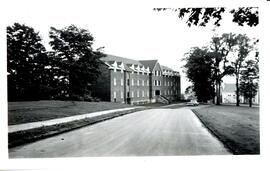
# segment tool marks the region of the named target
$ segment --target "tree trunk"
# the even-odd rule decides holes
[[[220,83],[221,82],[217,81],[216,86],[216,105],[220,105]]]
[[[238,77],[240,76],[236,76],[236,106],[240,106],[239,101],[240,101],[239,98],[239,78]]]
[[[249,105],[249,107],[252,107],[252,90],[250,90]],[[251,89],[251,88],[250,87],[250,89]]]

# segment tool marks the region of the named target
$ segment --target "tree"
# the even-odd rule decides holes
[[[240,83],[240,92],[243,96],[249,100],[249,106],[252,107],[252,98],[254,98],[257,92],[258,88],[258,79],[259,79],[257,67],[258,63],[256,61],[252,60],[248,60],[246,63],[245,69],[241,72],[242,78],[241,76]]]
[[[194,25],[205,26],[208,24],[211,19],[215,20],[214,25],[216,26],[220,26],[220,21],[222,20],[222,16],[227,9],[222,7],[219,8],[175,8],[177,9],[169,8],[155,8],[152,10],[157,11],[163,11],[170,10],[176,12],[178,12],[178,16],[180,19],[184,19],[186,15],[187,16],[187,20],[186,22],[188,26]],[[246,24],[251,27],[255,26],[258,24],[258,8],[256,7],[243,7],[236,9],[232,9],[229,11],[233,16],[233,17],[232,21],[236,23],[240,26],[242,26]]]
[[[232,49],[237,43],[236,39],[234,34],[230,33],[229,34],[225,33],[221,35],[223,36],[213,36],[210,45],[211,52],[209,54],[213,60],[213,78],[211,78],[215,81],[216,97],[216,104],[220,106],[220,99],[221,101],[220,93],[221,85],[223,77],[227,75],[231,75],[234,73],[234,69],[231,65],[227,65],[228,61],[228,59],[227,58]]]
[[[243,68],[243,64],[246,58],[252,49],[252,45],[250,43],[250,39],[245,35],[243,35],[239,34],[236,38],[237,42],[237,46],[235,50],[234,49],[234,54],[236,54],[236,58],[235,59],[232,63],[232,64],[234,68],[234,72],[236,79],[236,106],[239,106],[239,101],[240,103],[239,96],[240,98],[239,82],[241,69]]]
[[[94,39],[88,30],[83,29],[79,28],[74,25],[71,25],[63,29],[57,29],[52,26],[49,34],[51,41],[49,42],[52,47],[53,51],[53,55],[56,59],[55,60],[56,64],[55,64],[58,69],[58,75],[55,76],[59,81],[63,87],[59,94],[62,96],[67,96],[68,98],[78,100],[84,98],[87,96],[91,95],[91,86],[97,78],[100,72],[99,69],[99,65],[101,61],[98,59],[103,56],[104,56],[101,52],[93,50],[92,46]]]
[[[187,63],[184,65],[185,71],[187,75],[187,78],[192,82],[193,86],[188,89],[192,88],[192,89],[195,93],[198,99],[198,101],[205,102],[206,102],[214,97],[214,90],[212,76],[212,68],[213,63],[212,59],[209,55],[208,49],[204,48],[203,50],[198,47],[194,48],[190,51],[185,59]]]
[[[43,46],[41,38],[38,33],[32,28],[23,24],[15,23],[13,24],[15,25],[7,27],[7,59],[8,81],[8,101],[29,100],[37,100],[44,95],[40,90],[41,86],[47,87],[44,84],[44,74],[46,74],[45,68],[48,64],[48,60],[45,47]]]

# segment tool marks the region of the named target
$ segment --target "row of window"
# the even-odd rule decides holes
[[[154,70],[156,71],[153,72],[154,76],[161,76],[162,75],[161,71]]]
[[[144,96],[149,97],[149,93],[148,89],[145,93],[145,91],[141,91],[141,97],[142,97],[146,97]],[[137,97],[140,97],[140,92],[138,89],[136,92],[135,90],[136,94],[136,98]],[[117,92],[115,90],[113,93],[114,98],[118,97],[117,96]],[[122,90],[120,93],[121,98],[124,98],[124,94]],[[134,98],[135,96],[134,97],[134,91],[131,91],[131,98]]]
[[[149,73],[148,72],[144,72],[136,71],[137,75],[149,75]],[[114,72],[117,72],[116,68],[115,67]],[[124,72],[122,68],[121,71],[122,74]],[[132,75],[133,74],[136,72],[132,71]]]
[[[166,91],[165,89],[164,94],[165,95],[173,95],[173,90],[168,90]]]
[[[147,81],[143,80],[139,81],[141,80],[137,80],[137,86],[140,86],[140,82],[141,82],[141,85],[144,86],[145,86],[145,83],[148,87],[149,85],[149,80],[145,80]],[[124,85],[124,81],[122,77],[120,82],[121,86],[123,86]],[[118,85],[117,84],[117,80],[118,79],[114,78],[114,86]],[[134,79],[131,79],[131,85],[134,86]],[[127,81],[127,85],[129,85],[129,78]]]
[[[164,81],[164,86],[173,86],[173,82],[168,81]],[[161,86],[161,81],[159,80],[154,80],[154,86]]]
[[[138,90],[136,91],[131,91],[131,96],[129,97],[134,98],[135,96],[134,94],[136,93],[136,97],[140,98],[139,97],[141,96],[142,97],[149,97],[149,91],[147,90],[146,92],[142,90],[143,91]],[[166,92],[166,90],[162,93],[165,95],[173,95],[173,90],[167,90]],[[115,90],[113,93],[114,98],[118,97],[117,96],[117,92]],[[124,98],[124,94],[122,90],[120,93],[120,97],[123,98]]]
[[[145,80],[141,80],[141,81],[138,79],[136,84],[138,85],[136,86],[140,86],[140,85],[140,81],[142,86],[145,86]],[[173,82],[168,81],[164,81],[164,86],[173,86]],[[154,86],[161,86],[161,81],[159,80],[154,80]],[[125,85],[124,84],[124,81],[122,77],[120,81],[121,86]],[[118,85],[117,84],[117,80],[118,79],[114,78],[114,86]],[[134,81],[136,80],[132,79],[131,78],[131,85],[134,86]],[[149,80],[146,80],[146,85],[149,86]],[[129,78],[127,81],[127,85],[128,85],[130,84],[129,82]]]

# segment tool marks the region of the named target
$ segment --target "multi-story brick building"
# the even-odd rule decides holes
[[[174,71],[167,67],[160,65],[157,60],[142,60],[138,61],[126,58],[119,57],[111,55],[107,55],[107,56],[100,59],[104,62],[101,66],[101,74],[93,88],[93,95],[98,97],[105,101],[128,103],[146,103],[160,101],[168,103],[170,101],[180,97],[180,83],[181,85],[179,72]]]

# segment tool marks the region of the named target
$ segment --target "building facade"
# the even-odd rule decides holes
[[[224,84],[222,87],[222,93],[221,91],[222,99],[222,103],[236,103],[236,86],[235,84],[225,83]],[[252,103],[257,104],[259,104],[259,90],[256,95],[252,100]],[[248,103],[248,99],[245,99],[241,94],[239,98],[241,104],[242,103]]]
[[[142,60],[138,61],[126,58],[111,55],[107,55],[106,57],[101,58],[102,63],[100,67],[101,71],[101,74],[96,83],[93,87],[93,96],[99,97],[101,100],[106,101],[126,103],[135,104],[141,103],[158,102],[163,102],[168,103],[173,100],[180,98],[181,86],[181,81],[179,72],[173,70],[165,66],[161,66],[157,60]]]

